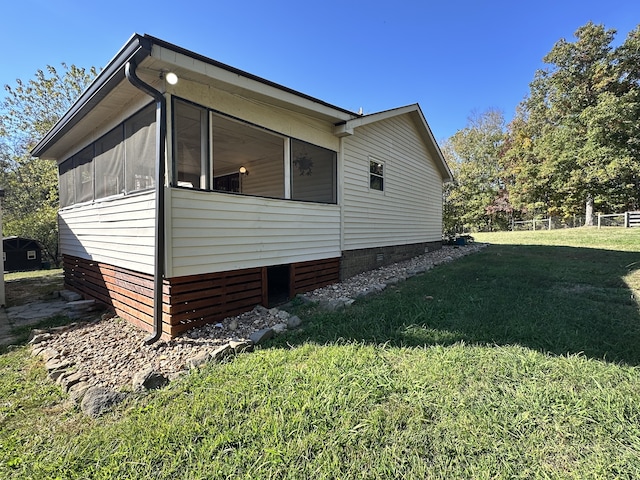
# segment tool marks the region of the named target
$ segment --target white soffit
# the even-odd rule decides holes
[[[249,98],[255,98],[261,101],[335,123],[353,119],[356,115],[329,106],[304,95],[299,95],[287,89],[279,88],[270,82],[262,82],[258,80],[204,61],[170,49],[154,43],[151,55],[157,62],[146,60],[143,66],[156,70],[170,70],[175,73],[181,78],[207,85],[211,85],[222,90]]]

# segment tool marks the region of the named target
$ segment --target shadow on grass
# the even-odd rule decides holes
[[[640,290],[640,253],[582,248],[546,246],[491,245],[481,252],[439,267],[387,290],[378,296],[359,300],[342,312],[326,313],[300,306],[299,314],[307,320],[303,328],[278,338],[271,345],[278,346],[294,345],[306,342],[325,343],[351,341],[398,346],[448,345],[458,342],[477,344],[519,345],[559,355],[582,353],[591,358],[640,366],[640,314],[633,290]]]

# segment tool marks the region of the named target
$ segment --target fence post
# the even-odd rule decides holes
[[[626,211],[625,214],[625,228],[629,228],[630,227],[630,223],[629,219],[630,215],[629,216],[629,211]]]
[[[598,214],[598,222],[597,224],[599,230],[601,227],[601,214]]]
[[[548,220],[548,230],[552,230],[552,220],[551,215]]]

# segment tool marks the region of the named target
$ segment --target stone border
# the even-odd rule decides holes
[[[350,306],[359,298],[380,293],[388,287],[425,272],[438,265],[451,262],[455,259],[480,250],[487,245],[475,244],[469,248],[439,250],[396,264],[360,274],[337,284],[333,284],[296,297],[299,302],[315,304],[320,309],[327,311],[336,311]],[[60,386],[68,394],[70,405],[79,405],[82,412],[92,417],[98,417],[126,398],[127,393],[106,387],[85,372],[62,352],[51,347],[46,344],[57,335],[88,325],[93,322],[82,322],[42,331],[34,330],[30,342],[33,356],[39,356],[43,359],[50,379]],[[197,351],[186,359],[179,371],[166,375],[151,367],[142,368],[134,374],[128,386],[135,394],[163,387],[171,381],[211,362],[223,362],[239,354],[253,351],[254,347],[287,330],[298,328],[302,323],[301,319],[284,310],[257,306],[250,314],[271,318],[270,326],[255,330],[245,338],[229,338],[211,351]],[[210,331],[223,328],[223,323],[196,328],[186,333],[183,340],[206,338]],[[223,321],[229,324],[226,329],[235,333],[243,314]],[[109,320],[114,314],[106,314],[96,320]]]
[[[30,340],[31,354],[42,358],[49,379],[61,387],[69,396],[69,401],[72,406],[79,405],[82,412],[94,418],[106,412],[112,407],[126,398],[126,393],[92,383],[91,376],[83,371],[72,361],[66,359],[62,353],[46,345],[47,340],[58,334],[87,325],[91,322],[77,322],[67,325],[46,330],[34,330]],[[253,332],[248,339],[231,339],[211,352],[201,352],[187,359],[185,363],[186,368],[171,376],[166,376],[150,367],[139,371],[133,377],[130,387],[137,393],[164,387],[172,380],[186,374],[191,370],[200,368],[211,362],[222,362],[239,354],[252,352],[255,346],[288,330],[299,327],[302,323],[299,317],[277,309],[270,309],[269,312],[287,320],[287,322]],[[103,319],[111,314],[104,314],[101,319]],[[259,306],[257,310],[268,310]]]

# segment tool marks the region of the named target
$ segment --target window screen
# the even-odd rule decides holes
[[[61,207],[65,207],[75,203],[75,188],[73,164],[73,157],[63,162],[59,165],[59,199]]]
[[[93,164],[93,145],[90,145],[77,154],[73,156],[73,161],[75,176],[75,189],[76,193],[75,202],[78,203],[85,202],[93,200],[93,183],[94,179]]]
[[[292,199],[329,203],[336,203],[336,152],[301,141],[291,139],[291,184]]]
[[[224,116],[215,114],[211,116],[213,135],[213,190],[240,192],[246,194],[278,198],[284,198],[284,171],[285,141],[284,137],[247,123],[231,119]],[[241,167],[244,167],[245,174],[238,175]]]
[[[206,188],[206,156],[207,152],[202,148],[206,143],[207,130],[206,125],[206,110],[182,101],[174,101],[174,121],[176,164],[178,186],[201,188]]]
[[[125,165],[126,191],[128,192],[153,188],[155,184],[156,127],[155,123],[156,117],[155,105],[151,104],[125,122]]]
[[[124,192],[124,157],[123,128],[121,124],[120,126],[110,132],[98,140],[95,144],[95,157],[94,161],[95,175],[95,198],[102,198],[118,194]]]

